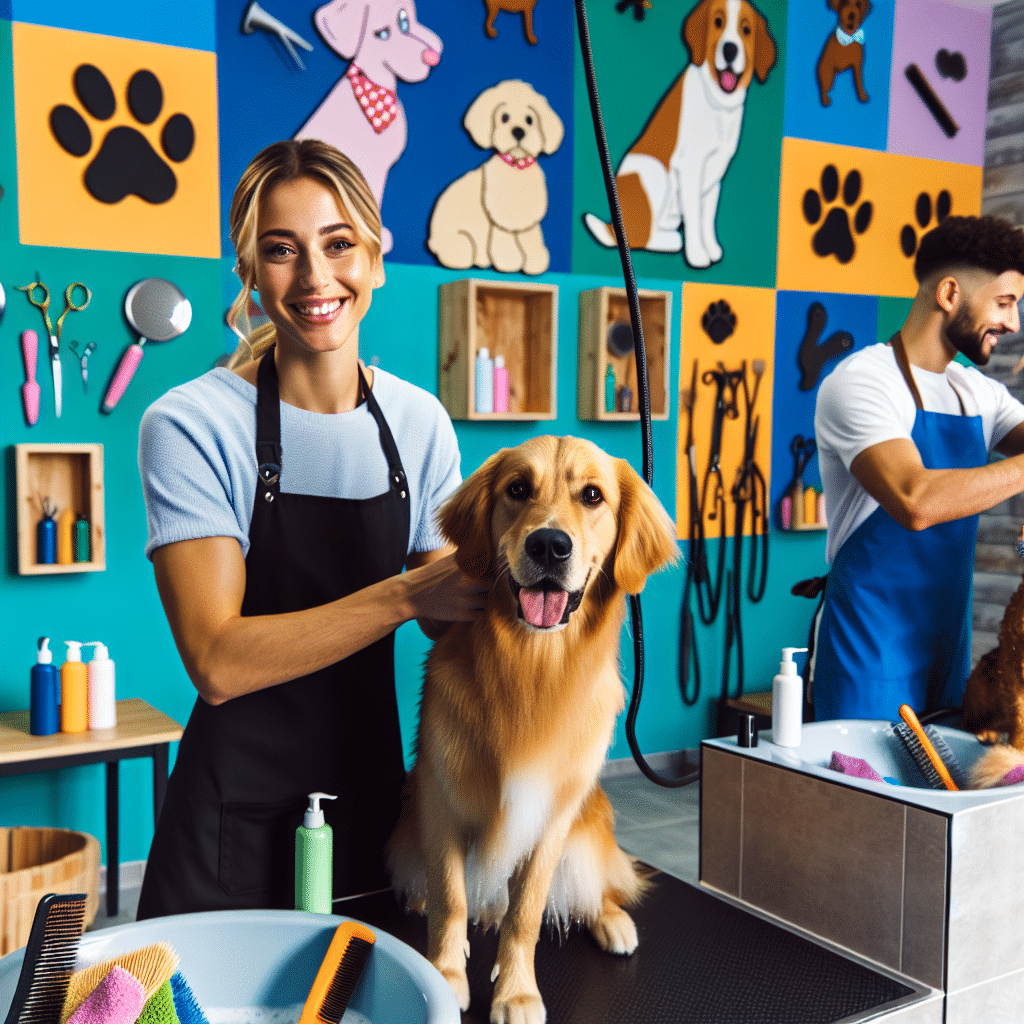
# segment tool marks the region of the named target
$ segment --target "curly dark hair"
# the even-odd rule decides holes
[[[921,238],[914,265],[915,278],[921,283],[937,271],[967,266],[988,271],[996,275],[1012,269],[1024,275],[1024,232],[1006,220],[991,216],[949,216]]]

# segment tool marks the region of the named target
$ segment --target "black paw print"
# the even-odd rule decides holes
[[[107,132],[99,149],[86,169],[84,181],[89,193],[104,204],[115,204],[132,194],[154,205],[169,201],[176,191],[177,181],[173,171],[140,131],[128,125],[116,125]],[[76,96],[88,114],[100,121],[110,120],[116,109],[116,98],[108,80],[101,70],[92,65],[84,64],[76,69],[73,80]],[[61,147],[72,156],[86,157],[93,148],[93,135],[87,122],[74,107],[61,103],[50,112],[50,128]],[[164,99],[161,84],[153,72],[142,69],[134,74],[128,84],[127,103],[131,114],[140,125],[151,125],[162,113]],[[183,161],[191,155],[195,139],[193,124],[185,114],[177,113],[168,118],[161,131],[160,144],[165,156],[175,162]]]
[[[829,210],[824,221],[813,236],[812,245],[814,252],[823,258],[833,254],[841,264],[849,263],[855,252],[854,238],[850,228],[850,216],[847,209],[837,205]],[[839,174],[835,166],[829,164],[823,170],[821,176],[821,191],[807,189],[803,199],[803,213],[806,221],[812,225],[818,224],[823,214],[822,198],[831,205],[839,195]],[[843,183],[842,200],[846,207],[853,208],[859,199],[862,185],[860,172],[855,169],[849,171]],[[865,201],[858,206],[853,216],[853,226],[855,234],[863,234],[870,225],[873,209],[871,201]]]
[[[925,192],[921,192],[918,197],[915,204],[915,217],[922,232],[931,225],[933,214],[933,206],[931,196]],[[919,234],[912,224],[905,224],[900,233],[900,246],[905,256],[909,258],[914,256],[918,247]],[[949,216],[952,205],[952,198],[949,190],[942,190],[936,197],[934,207],[935,224],[940,224]]]
[[[735,330],[737,319],[728,302],[724,300],[711,302],[702,317],[702,328],[714,344],[722,344]]]

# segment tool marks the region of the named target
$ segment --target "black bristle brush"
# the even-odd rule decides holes
[[[47,894],[38,903],[25,952],[19,979],[5,1024],[59,1024],[69,981],[75,965],[79,941],[84,928],[86,894]]]
[[[369,928],[355,921],[346,921],[337,928],[309,993],[298,1024],[339,1024],[344,1014],[371,952],[376,936]]]

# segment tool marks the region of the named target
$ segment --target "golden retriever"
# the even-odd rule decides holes
[[[603,950],[631,954],[638,944],[635,924],[623,908],[636,902],[646,887],[635,862],[615,844],[612,808],[597,779],[626,699],[619,666],[619,642],[627,594],[641,591],[649,575],[678,557],[674,524],[650,489],[626,461],[612,458],[585,439],[543,436],[494,454],[443,506],[439,520],[464,572],[491,585],[485,612],[474,623],[455,623],[434,646],[426,665],[415,766],[409,775],[402,814],[388,848],[394,888],[428,916],[428,957],[452,985],[463,1010],[470,1004],[466,968],[468,919],[500,928],[491,1021],[541,1024],[546,1015],[534,974],[534,953],[544,912],[560,928],[583,921]]]

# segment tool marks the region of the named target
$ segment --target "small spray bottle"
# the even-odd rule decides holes
[[[309,793],[309,806],[305,813],[303,823],[296,831],[295,862],[295,906],[297,910],[328,914],[332,913],[333,877],[333,830],[326,823],[319,801],[337,797],[321,792]]]
[[[795,747],[800,746],[802,738],[803,706],[803,680],[797,673],[797,667],[792,658],[793,654],[806,651],[806,648],[783,648],[779,673],[774,677],[772,697],[772,742],[778,746]]]
[[[49,637],[39,637],[37,644],[37,663],[32,667],[30,675],[30,734],[37,736],[46,736],[55,734],[59,731],[58,694],[58,675],[56,667],[52,663],[52,653],[48,647]]]

